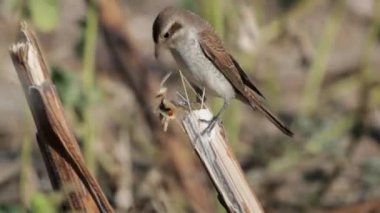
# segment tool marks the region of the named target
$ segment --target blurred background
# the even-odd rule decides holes
[[[159,89],[159,82],[167,72],[176,73],[177,67],[168,53],[159,62],[153,58],[152,24],[159,11],[170,5],[195,11],[211,23],[230,51],[265,95],[267,104],[295,133],[294,139],[286,137],[264,118],[239,102],[234,102],[223,118],[230,145],[237,157],[252,188],[267,212],[377,212],[380,208],[380,1],[372,0],[127,0],[81,1],[77,0],[0,0],[0,212],[52,212],[61,201],[59,193],[53,193],[34,135],[35,128],[18,79],[7,50],[17,37],[20,20],[26,20],[34,27],[51,70],[51,74],[65,108],[67,118],[81,145],[87,164],[96,175],[109,200],[118,212],[226,212],[217,200],[217,194],[182,130],[179,121],[171,121],[168,134],[162,134],[161,126],[157,125],[158,114],[154,112],[158,102],[155,96]],[[167,83],[169,99],[175,98],[176,91],[182,91],[179,75],[174,74]],[[221,105],[220,100],[208,100],[214,111]]]

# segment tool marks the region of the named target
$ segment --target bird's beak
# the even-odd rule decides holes
[[[155,44],[154,54],[156,59],[158,59],[158,58],[160,54],[161,45],[159,44]]]

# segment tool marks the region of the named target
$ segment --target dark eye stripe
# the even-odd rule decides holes
[[[159,30],[161,27],[161,22],[159,18],[160,17],[157,17],[154,22],[152,32],[152,36],[155,43],[158,43],[159,35]]]
[[[170,29],[168,31],[169,35],[172,35],[176,32],[183,27],[180,23],[176,22],[170,27]]]

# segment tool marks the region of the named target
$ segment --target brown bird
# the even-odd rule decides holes
[[[252,82],[232,56],[226,51],[221,40],[217,35],[210,24],[195,13],[185,10],[177,9],[173,7],[167,7],[160,12],[153,23],[153,38],[155,45],[155,56],[157,59],[161,47],[169,49],[180,68],[191,83],[195,87],[196,91],[201,92],[204,88],[208,93],[224,98],[224,103],[222,107],[210,122],[208,127],[201,133],[210,132],[219,120],[222,113],[227,107],[232,99],[236,98],[260,112],[284,133],[289,136],[293,135],[292,131],[287,128],[280,120],[275,117],[263,103],[264,96]]]

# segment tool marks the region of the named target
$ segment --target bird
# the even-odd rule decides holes
[[[183,74],[187,78],[198,93],[205,89],[209,95],[216,96],[223,98],[223,105],[214,117],[210,120],[208,125],[202,133],[210,132],[218,121],[220,123],[221,116],[233,99],[237,99],[264,115],[272,123],[287,136],[293,136],[293,132],[274,115],[264,104],[264,94],[257,88],[232,55],[229,54],[221,40],[213,28],[211,24],[195,13],[190,11],[169,6],[159,12],[153,23],[152,30],[152,35],[155,47],[154,52],[155,58],[159,57],[162,48],[169,50]]]

